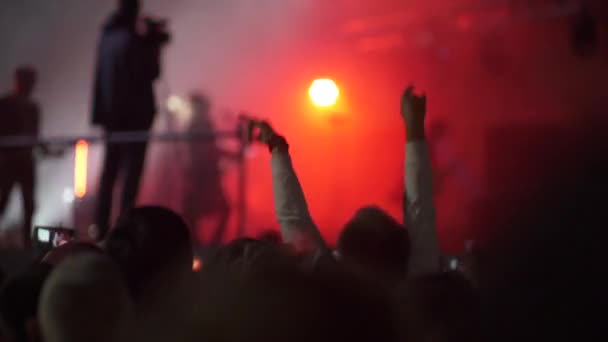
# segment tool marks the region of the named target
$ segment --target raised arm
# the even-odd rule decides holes
[[[260,131],[259,140],[267,144],[271,153],[271,162],[273,191],[276,214],[280,225],[283,238],[285,242],[293,245],[300,250],[306,250],[314,253],[326,250],[326,246],[317,227],[310,214],[305,196],[292,164],[288,145],[285,138],[275,133],[269,124],[260,122]]]
[[[428,146],[426,140],[425,131],[426,95],[419,96],[415,95],[413,87],[409,87],[402,96],[401,112],[406,128],[407,136],[405,166],[405,196],[404,207],[405,223],[411,239],[411,252],[409,270],[411,276],[440,272],[440,255],[436,224],[435,208],[433,203],[432,172]]]

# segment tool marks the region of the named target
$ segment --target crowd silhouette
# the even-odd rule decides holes
[[[281,229],[281,240],[241,238],[217,249],[205,262],[201,272],[193,271],[192,240],[188,226],[178,214],[161,207],[136,207],[125,212],[100,246],[73,241],[52,250],[23,273],[7,280],[0,295],[3,339],[10,341],[240,341],[244,340],[265,342],[287,340],[417,341],[542,340],[564,337],[574,338],[602,332],[603,323],[591,313],[594,308],[600,309],[604,288],[595,282],[603,277],[600,232],[605,214],[601,207],[603,165],[597,161],[579,169],[589,177],[562,187],[558,196],[550,191],[538,197],[547,200],[533,209],[522,205],[521,214],[508,223],[517,234],[505,236],[490,249],[475,252],[471,266],[459,272],[442,271],[436,230],[430,160],[425,130],[426,97],[415,95],[412,86],[405,91],[402,101],[402,116],[407,130],[404,205],[406,220],[402,224],[378,207],[370,206],[358,210],[342,230],[335,251],[329,248],[308,211],[305,195],[292,164],[287,140],[263,120],[250,123],[260,128],[255,139],[269,147],[275,208]]]

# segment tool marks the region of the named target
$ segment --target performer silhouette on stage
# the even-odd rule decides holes
[[[160,61],[161,48],[169,42],[170,37],[166,30],[165,23],[149,19],[139,20],[140,0],[119,0],[118,9],[109,19],[104,27],[99,45],[94,93],[92,124],[101,126],[110,138],[115,132],[138,131],[149,131],[152,127],[157,109],[155,104],[154,83],[159,77],[161,72]],[[104,164],[101,176],[96,214],[96,227],[91,232],[94,238],[102,240],[109,228],[113,191],[120,173],[124,176],[124,180],[120,209],[124,211],[134,206],[137,197],[147,149],[147,142],[124,144],[107,144]]]
[[[211,239],[212,245],[221,243],[225,235],[230,215],[230,206],[222,185],[222,172],[219,164],[223,158],[237,159],[239,154],[221,150],[216,143],[216,139],[194,142],[188,144],[190,166],[187,170],[187,185],[183,200],[183,213],[192,229],[196,229],[201,219],[213,216],[217,218],[217,224]],[[191,95],[192,119],[189,129],[191,133],[211,132],[215,130],[210,114],[210,102],[205,96],[198,94]]]
[[[26,147],[10,147],[0,149],[0,217],[2,217],[6,209],[12,189],[16,185],[20,186],[23,204],[23,217],[22,238],[25,248],[29,247],[31,243],[31,237],[32,221],[35,209],[35,163],[32,146]],[[27,136],[35,139],[39,136],[40,116],[40,107],[31,99],[37,80],[37,72],[31,67],[19,67],[15,73],[14,84],[12,92],[0,98],[0,136]]]

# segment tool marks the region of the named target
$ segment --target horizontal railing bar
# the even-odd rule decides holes
[[[21,147],[30,147],[42,145],[73,145],[80,141],[86,141],[90,144],[102,144],[100,143],[119,144],[151,141],[170,142],[200,140],[208,140],[216,138],[241,138],[241,133],[237,131],[217,131],[180,133],[176,132],[158,133],[153,133],[146,131],[133,131],[129,132],[115,132],[106,134],[102,136],[97,135],[79,136],[54,137],[16,136],[0,136],[0,148]]]

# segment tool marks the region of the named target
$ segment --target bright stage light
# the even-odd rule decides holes
[[[328,107],[332,106],[336,103],[338,98],[340,94],[340,90],[334,81],[330,79],[318,79],[313,81],[309,89],[309,94],[310,98],[314,104],[320,107]]]
[[[182,111],[186,105],[186,101],[184,100],[179,96],[175,95],[172,95],[168,97],[167,102],[167,109],[170,111],[175,112]]]
[[[179,125],[186,126],[192,120],[193,112],[191,103],[188,100],[176,95],[171,95],[167,101],[167,108],[170,112],[176,118]]]
[[[88,162],[88,149],[89,147],[87,141],[81,140],[77,142],[75,149],[74,176],[74,194],[76,198],[82,198],[86,195],[87,191],[87,184]]]

